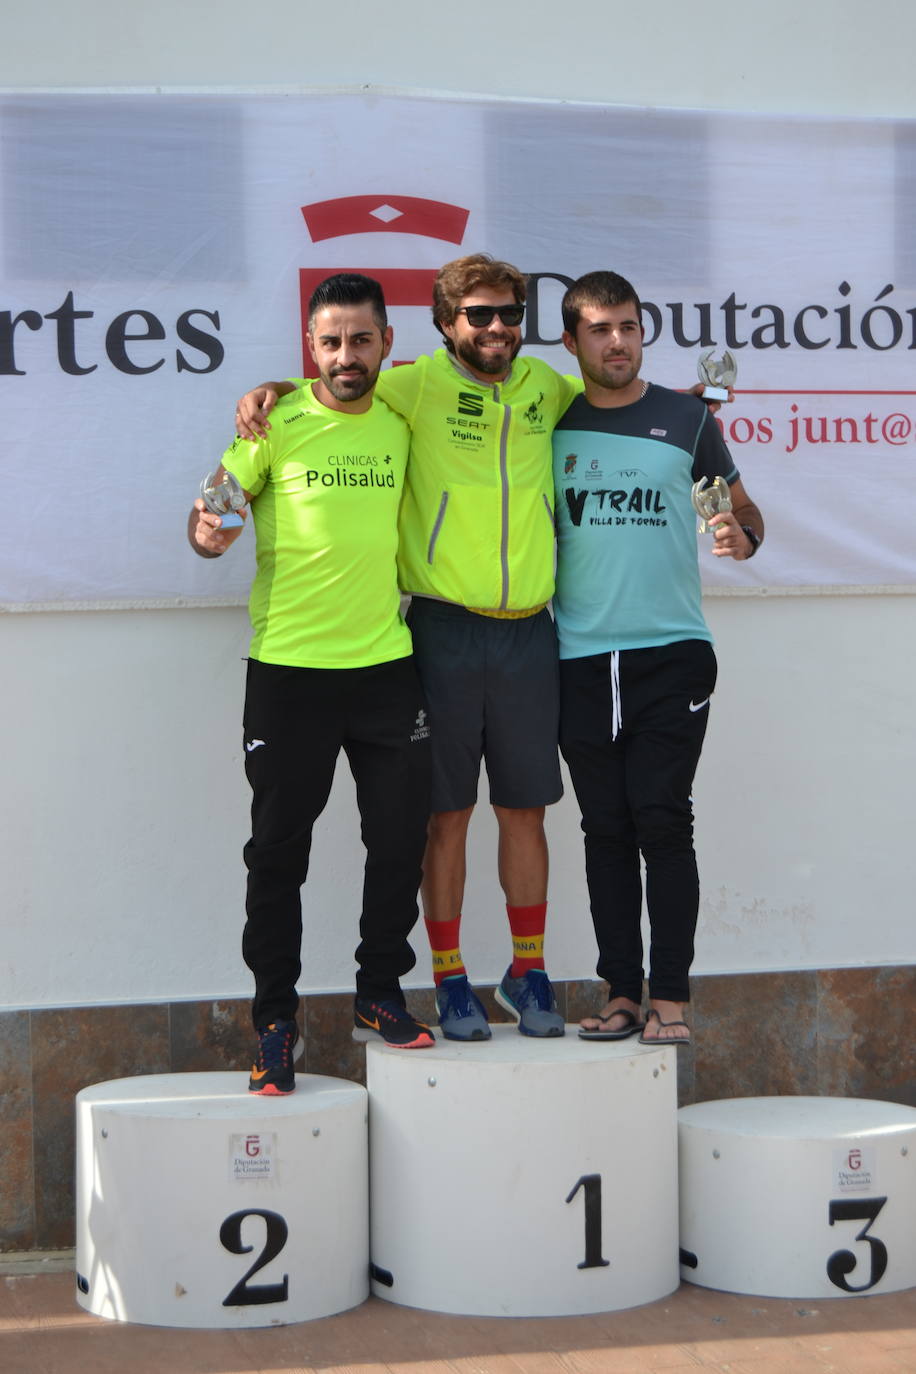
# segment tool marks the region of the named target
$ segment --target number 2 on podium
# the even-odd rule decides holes
[[[288,1275],[284,1275],[281,1283],[261,1284],[249,1284],[250,1279],[281,1252],[288,1237],[288,1227],[283,1217],[271,1211],[258,1209],[233,1212],[221,1225],[219,1236],[221,1245],[233,1255],[250,1254],[255,1247],[242,1243],[242,1221],[249,1217],[259,1217],[264,1221],[266,1230],[264,1246],[259,1256],[223,1301],[223,1306],[248,1306],[288,1301]]]

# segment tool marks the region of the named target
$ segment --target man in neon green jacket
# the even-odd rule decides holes
[[[446,347],[383,376],[386,402],[406,418],[413,434],[399,524],[399,581],[413,599],[409,616],[417,663],[430,705],[434,764],[434,799],[424,871],[423,898],[443,1035],[457,1039],[485,1039],[489,1034],[485,1013],[469,984],[460,951],[459,930],[464,890],[467,829],[476,799],[480,759],[485,759],[499,835],[499,871],[513,943],[513,958],[496,996],[526,1035],[563,1035],[563,1024],[543,963],[548,860],[543,810],[563,794],[552,732],[558,709],[554,629],[546,605],[553,593],[554,546],[553,485],[550,464],[551,432],[581,385],[536,359],[518,358],[526,281],[511,265],[475,255],[445,265],[434,284],[433,317]]]

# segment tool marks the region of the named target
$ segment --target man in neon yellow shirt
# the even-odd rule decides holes
[[[302,933],[300,891],[306,877],[313,824],[327,803],[338,753],[345,750],[355,781],[367,858],[357,959],[355,1037],[377,1036],[400,1048],[420,1048],[434,1043],[429,1029],[408,1015],[398,981],[416,962],[407,937],[417,918],[416,896],[429,809],[429,724],[400,606],[396,572],[397,522],[409,441],[405,421],[373,395],[378,370],[393,341],[379,284],[358,274],[337,274],[319,285],[309,305],[309,345],[320,376],[291,393],[278,407],[272,434],[261,444],[236,438],[216,475],[233,474],[251,507],[257,537],[257,571],[249,600],[253,631],[248,669],[244,722],[246,772],[252,788],[252,836],[245,848],[248,883],[243,954],[256,979],[253,1018],[260,1046],[249,1089],[260,1094],[283,1094],[295,1088],[294,1061],[302,1049],[295,1019]],[[206,558],[219,557],[240,534],[196,501],[187,530],[194,551]]]

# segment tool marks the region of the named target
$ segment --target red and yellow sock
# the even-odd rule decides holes
[[[514,978],[522,977],[529,970],[544,969],[543,947],[547,905],[547,901],[531,906],[506,906],[513,944],[513,959],[510,976]]]
[[[460,975],[466,975],[459,944],[459,933],[461,913],[451,921],[431,921],[427,917],[425,921],[432,955],[432,963],[435,986],[439,986],[443,979]]]

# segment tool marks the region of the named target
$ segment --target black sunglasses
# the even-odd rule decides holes
[[[524,314],[525,306],[521,303],[499,306],[475,305],[457,308],[455,314],[464,313],[469,324],[476,328],[489,326],[497,314],[504,326],[515,327],[521,324]]]

